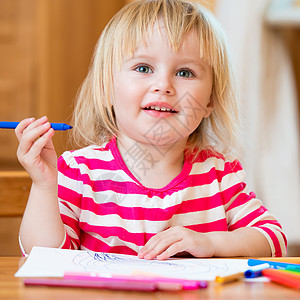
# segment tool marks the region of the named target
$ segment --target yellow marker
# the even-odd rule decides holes
[[[220,283],[225,283],[234,281],[239,280],[243,278],[244,278],[244,272],[238,272],[240,273],[235,273],[230,275],[224,276],[216,276],[215,281],[215,282]]]

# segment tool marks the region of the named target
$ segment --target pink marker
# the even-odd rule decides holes
[[[182,279],[161,277],[147,276],[138,276],[116,275],[111,275],[105,276],[100,274],[92,273],[64,272],[64,280],[84,280],[100,282],[126,282],[129,284],[154,284],[156,289],[162,290],[166,289],[167,290],[181,290],[179,289],[188,290],[193,290],[201,288],[207,288],[207,281],[190,280],[186,280]]]
[[[23,283],[27,286],[43,286],[62,287],[95,288],[105,289],[120,290],[148,291],[153,291],[158,290],[154,283],[142,283],[144,282],[137,283],[135,282],[133,283],[125,281],[104,281],[82,280],[73,280],[69,279],[67,280],[63,278],[25,278]]]

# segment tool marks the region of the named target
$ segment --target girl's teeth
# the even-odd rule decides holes
[[[166,111],[168,112],[173,111],[169,108],[156,106],[150,106],[149,109],[159,111]]]

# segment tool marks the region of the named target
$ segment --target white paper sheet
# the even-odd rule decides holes
[[[140,273],[175,278],[205,280],[214,280],[216,276],[230,274],[243,271],[249,268],[247,264],[247,259],[203,259],[199,258],[191,259],[170,259],[163,261],[138,259],[136,256],[117,254],[77,250],[68,250],[52,248],[34,247],[31,252],[24,265],[19,269],[15,275],[17,277],[63,277],[64,273],[68,271],[75,272],[95,272],[105,275],[130,275]]]

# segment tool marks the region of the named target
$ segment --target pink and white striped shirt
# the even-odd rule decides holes
[[[226,160],[221,156],[210,154],[203,150],[192,164],[190,157],[186,157],[181,173],[163,188],[158,189],[148,188],[142,185],[128,169],[118,150],[115,137],[110,142],[100,146],[93,145],[79,150],[65,152],[58,160],[59,180],[58,192],[61,217],[65,225],[66,235],[62,248],[83,249],[89,249],[94,251],[130,254],[136,254],[153,235],[170,227],[178,225],[200,232],[223,231],[232,231],[241,227],[252,227],[257,229],[266,237],[270,244],[273,256],[279,256],[286,255],[286,239],[277,220],[273,217],[255,196],[254,192],[246,193],[246,185],[243,181],[244,172],[239,162]]]

